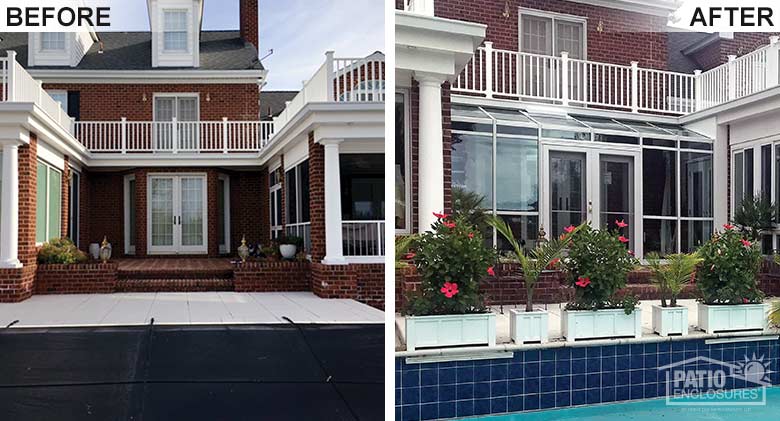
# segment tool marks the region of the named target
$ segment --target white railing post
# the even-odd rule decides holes
[[[127,150],[127,118],[125,117],[121,117],[120,129],[121,131],[121,154],[125,154]]]
[[[228,140],[228,118],[223,116],[222,121],[222,128],[223,150],[223,154],[227,154],[229,149],[228,146],[229,145]]]
[[[730,101],[736,98],[736,64],[735,66],[736,55],[728,55],[728,63],[727,67],[728,75],[728,82],[727,91],[728,95],[727,99]]]
[[[493,85],[493,43],[489,41],[486,41],[484,50],[485,52],[485,72],[486,94],[486,98],[492,98],[494,90]]]
[[[172,128],[171,132],[172,148],[172,153],[178,153],[178,142],[179,138],[178,133],[178,129],[177,118],[173,117],[171,122]]]
[[[334,84],[335,80],[334,73],[334,51],[326,51],[326,60],[325,65],[326,67],[327,99],[328,102],[334,102],[336,96],[334,91],[335,89]]]
[[[779,74],[780,70],[780,41],[779,43],[780,37],[776,36],[770,36],[770,44],[767,52],[766,75],[766,82],[767,88],[779,85],[780,83],[780,78]]]
[[[17,77],[16,72],[16,51],[10,49],[7,53],[8,60],[7,67],[8,72],[6,81],[7,83],[7,101],[12,102],[16,101],[16,90],[17,92],[16,81]]]
[[[694,105],[695,109],[692,111],[698,111],[703,109],[703,104],[704,96],[702,90],[702,84],[701,75],[702,71],[697,69],[698,70],[694,70],[694,91],[693,95],[694,101]]]
[[[638,80],[638,61],[632,61],[631,64],[631,108],[632,112],[637,113],[639,108],[639,103]]]
[[[568,106],[569,98],[569,81],[568,83],[569,75],[568,71],[569,63],[569,53],[563,50],[561,53],[561,98],[563,106]]]

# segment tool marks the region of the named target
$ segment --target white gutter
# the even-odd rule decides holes
[[[45,83],[168,83],[172,81],[185,81],[201,83],[220,84],[230,83],[231,84],[260,83],[265,80],[268,70],[135,70],[85,70],[63,69],[27,69],[28,74]]]

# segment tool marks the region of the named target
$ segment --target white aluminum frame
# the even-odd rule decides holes
[[[123,184],[124,210],[123,214],[124,218],[124,246],[125,254],[134,255],[135,253],[136,246],[130,244],[131,237],[130,234],[130,225],[136,221],[130,221],[130,198],[132,193],[136,193],[130,191],[130,182],[136,180],[135,175],[133,174],[124,175]],[[137,182],[136,187],[137,189]]]
[[[406,228],[402,229],[394,228],[396,235],[410,234],[412,230],[411,191],[411,175],[412,171],[411,160],[411,118],[410,93],[409,89],[396,89],[396,95],[400,95],[403,97],[404,119],[404,158],[406,169],[406,173],[404,179],[404,187],[405,213],[404,217],[406,222]]]
[[[230,214],[231,216],[230,199],[230,176],[226,174],[218,174],[218,180],[224,181],[224,193],[223,197],[217,200],[224,200],[224,240],[225,240],[224,244],[219,244],[219,252],[222,254],[227,254],[231,252],[231,221]]]

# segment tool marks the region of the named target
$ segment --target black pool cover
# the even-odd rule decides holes
[[[0,329],[0,419],[12,420],[382,420],[384,412],[384,334],[382,325],[291,325],[227,325],[200,327],[164,326],[97,328]]]

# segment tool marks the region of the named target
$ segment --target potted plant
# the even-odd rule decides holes
[[[414,254],[409,256],[417,268],[420,280],[418,291],[409,295],[406,311],[406,333],[407,351],[415,348],[472,345],[495,345],[495,316],[485,305],[479,290],[479,281],[492,271],[491,263],[495,259],[493,250],[485,246],[483,236],[462,217],[454,219],[445,214],[435,214],[437,218],[430,231],[420,234],[413,244]]]
[[[745,330],[763,330],[766,326],[766,306],[763,302],[764,294],[759,290],[757,278],[762,258],[758,245],[745,238],[733,225],[725,224],[723,232],[714,234],[711,239],[699,249],[698,254],[702,258],[701,269],[696,272],[696,284],[700,299],[698,306],[698,327],[708,333]]]
[[[677,298],[685,286],[690,282],[696,271],[697,265],[702,261],[696,253],[686,254],[672,254],[665,257],[666,262],[662,263],[659,254],[654,252],[646,256],[652,275],[651,279],[658,288],[661,296],[661,305],[652,305],[652,324],[653,330],[663,336],[667,336],[671,334],[678,334],[684,336],[688,334],[688,307],[677,305]]]
[[[494,227],[507,241],[512,247],[514,255],[522,268],[524,282],[526,290],[526,306],[525,311],[510,309],[510,332],[512,340],[516,343],[537,342],[544,343],[548,341],[548,331],[549,313],[545,310],[535,310],[533,306],[533,296],[535,285],[544,271],[555,267],[559,261],[564,250],[567,246],[570,238],[584,226],[582,225],[569,232],[549,241],[539,241],[535,248],[526,253],[519,244],[508,224],[501,218],[493,216],[488,219],[489,224]]]
[[[295,256],[298,249],[303,249],[303,239],[299,237],[295,236],[284,236],[279,239],[279,250],[281,255],[283,259],[293,259]]]
[[[567,282],[575,291],[573,301],[567,304],[562,314],[562,334],[570,342],[581,339],[625,337],[641,337],[641,310],[636,306],[638,302],[637,297],[629,294],[618,296],[618,291],[625,287],[628,273],[635,268],[638,262],[626,246],[629,240],[617,231],[598,230],[586,225],[569,238],[569,245],[567,256],[563,261]],[[619,229],[625,229],[628,225],[623,221],[615,221]],[[572,233],[577,229],[572,225],[564,230]]]
[[[37,262],[40,264],[72,264],[83,263],[87,261],[88,257],[85,253],[78,249],[72,241],[67,238],[61,238],[57,239],[52,239],[41,247],[37,255]]]

